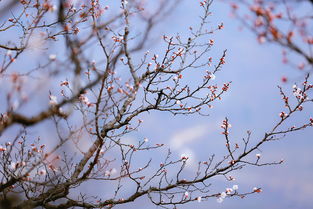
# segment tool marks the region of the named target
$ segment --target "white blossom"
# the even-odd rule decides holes
[[[226,194],[230,194],[234,191],[233,190],[232,188],[226,188]]]
[[[185,161],[190,157],[186,156],[188,155],[184,153],[182,154],[181,155],[181,159]]]
[[[49,98],[50,99],[49,104],[52,105],[57,105],[57,97],[53,95],[50,95]]]
[[[233,185],[232,189],[236,191],[236,189],[237,191],[239,187],[237,186],[239,185]]]
[[[216,76],[214,74],[210,74],[210,78],[211,80],[215,80]]]
[[[220,197],[220,198],[217,199],[218,204],[219,203],[222,203],[224,199]]]
[[[187,198],[189,195],[190,194],[186,191],[184,194],[185,197]]]
[[[117,173],[117,171],[114,167],[111,171],[112,176],[113,175]]]
[[[6,54],[7,56],[11,56],[12,55],[12,51],[11,50],[7,50]]]
[[[106,176],[110,176],[111,172],[108,170],[106,171],[105,171],[104,175]]]
[[[55,5],[53,5],[53,6],[49,8],[49,12],[55,12],[57,10],[57,6]]]
[[[49,58],[51,61],[55,61],[56,59],[56,55],[55,54],[51,54],[50,53]]]
[[[220,197],[224,199],[227,195],[225,192],[222,192],[220,195]]]
[[[12,170],[16,169],[16,163],[15,162],[11,162],[10,167]]]

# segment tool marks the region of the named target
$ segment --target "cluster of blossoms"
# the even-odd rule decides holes
[[[307,97],[307,96],[301,89],[296,86],[298,85],[293,85],[292,89],[293,87],[293,94],[296,98],[300,99],[300,100],[308,98]]]
[[[46,10],[50,12],[55,12],[57,10],[57,6],[55,5],[50,4],[49,2],[44,2],[46,3],[43,3],[42,7]],[[36,5],[39,6],[39,5],[38,1]]]
[[[0,146],[0,152],[3,152],[7,150],[7,148],[2,146]]]
[[[218,198],[217,197],[217,201],[218,203],[222,203],[227,196],[227,195],[231,195],[234,191],[235,194],[239,187],[237,186],[239,185],[233,185],[232,188],[226,188],[225,192],[221,192]]]
[[[93,105],[93,103],[89,102],[89,101],[88,97],[84,94],[81,94],[79,97],[79,99],[81,102],[89,107],[92,107]]]
[[[223,91],[227,91],[229,89],[230,83],[224,83],[222,89]]]
[[[228,122],[227,120],[223,120],[221,127],[223,129],[227,129],[232,127],[233,126],[229,123]]]
[[[299,9],[295,7],[296,1],[275,1],[275,3],[271,1],[263,1],[244,0],[240,1],[234,1],[230,4],[233,18],[234,16],[243,23],[243,26],[249,28],[256,36],[259,43],[270,42],[276,43],[282,47],[282,62],[300,70],[308,69],[309,70],[312,65],[312,56],[310,49],[313,43],[312,33],[310,33],[311,19],[306,13],[311,11],[304,9]],[[300,63],[296,64],[292,60],[290,63],[286,53],[291,54],[296,54],[303,58],[298,61]],[[248,14],[240,14],[238,3],[248,10]],[[282,76],[281,81],[285,83],[288,81],[287,76]],[[311,4],[313,3],[310,1],[302,1],[306,3]]]
[[[224,131],[220,134],[227,135],[229,134],[228,129],[232,127],[232,125],[228,123],[228,120],[226,119],[224,120],[223,121],[221,127]]]
[[[112,40],[115,42],[120,43],[123,41],[124,37],[122,36],[112,36]]]
[[[209,1],[205,0],[200,2],[200,6],[202,6],[202,7],[206,5],[208,2]]]
[[[26,162],[24,161],[20,162],[11,162],[10,167],[13,171],[21,167],[24,167],[26,164]]]
[[[279,117],[283,119],[287,117],[288,115],[288,114],[284,112],[280,112],[282,113],[279,113]]]
[[[115,168],[113,168],[104,172],[106,173],[104,175],[108,177],[110,177],[118,172],[117,171]]]
[[[174,52],[174,54],[175,56],[172,56],[172,58],[173,60],[173,57],[177,56],[176,57],[182,56],[184,52],[184,49],[182,48],[178,48],[177,52]]]
[[[207,73],[208,74],[203,77],[206,79],[215,80],[216,76],[211,72],[210,71],[206,71]]]

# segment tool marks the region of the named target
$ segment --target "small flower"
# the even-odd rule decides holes
[[[288,78],[284,76],[281,78],[281,80],[284,84],[285,83],[288,81]]]
[[[289,115],[287,113],[283,112],[282,111],[279,115],[282,119],[287,117]]]
[[[224,199],[227,195],[225,192],[222,192],[220,195],[220,197]]]
[[[108,171],[105,171],[104,175],[106,176],[110,176],[110,174],[111,172],[107,170]]]
[[[9,49],[6,53],[7,56],[12,56],[12,51],[10,50]]]
[[[189,193],[186,191],[184,194],[185,198],[188,198],[189,197]]]
[[[55,61],[56,59],[56,55],[55,54],[51,54],[50,53],[49,58],[51,61]]]
[[[224,28],[224,24],[222,22],[219,26],[218,24],[218,29],[220,30]]]
[[[57,97],[53,95],[49,95],[49,100],[50,98],[49,104],[52,105],[57,105]]]
[[[258,152],[256,155],[257,158],[260,158],[261,156],[260,152],[259,154]]]
[[[184,152],[181,156],[181,158],[184,162],[185,161],[189,158]]]
[[[226,188],[226,194],[230,194],[234,191],[233,190],[232,188]]]
[[[112,176],[113,175],[117,173],[117,171],[114,167],[111,171]]]
[[[219,203],[222,203],[224,199],[220,197],[220,198],[217,199],[218,204]]]
[[[148,142],[150,140],[148,138],[144,138],[144,142]]]
[[[257,39],[260,44],[265,43],[266,39],[264,35],[261,35],[257,37]]]
[[[238,190],[239,186],[238,188],[238,185],[233,185],[232,189],[235,191]]]
[[[112,91],[114,89],[114,85],[110,86],[108,86],[107,90],[110,91]]]
[[[211,80],[215,80],[216,76],[214,74],[210,74],[209,76]]]
[[[7,150],[5,147],[0,146],[0,152],[3,152]]]
[[[48,167],[48,169],[54,172],[57,172],[58,170],[59,169],[52,164],[49,164]]]
[[[202,197],[200,195],[198,198],[197,196],[197,201],[200,203],[202,201]]]
[[[62,81],[60,84],[60,86],[68,86],[69,84],[69,82],[67,81]]]
[[[15,162],[11,162],[10,167],[13,171],[14,170],[17,168],[17,164]]]
[[[92,106],[92,103],[90,103],[88,97],[82,94],[79,96],[79,100],[83,103],[89,107]]]
[[[39,171],[38,174],[41,175],[46,175],[46,171],[47,170],[43,169]]]
[[[57,10],[57,6],[55,5],[54,5],[49,8],[49,12],[53,12]]]
[[[119,88],[118,87],[118,91],[117,89],[118,93],[124,93],[123,89]]]
[[[178,100],[177,99],[176,104],[180,105],[178,104],[181,104],[181,102],[182,101]]]
[[[262,189],[260,188],[254,187],[253,190],[254,192],[258,193],[262,192]]]
[[[302,93],[301,89],[296,87],[295,89],[294,87],[293,95],[300,98],[302,97]]]

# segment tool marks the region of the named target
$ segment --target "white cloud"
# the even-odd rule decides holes
[[[177,152],[178,156],[184,155],[188,156],[188,160],[186,162],[186,168],[190,170],[193,170],[197,168],[197,158],[196,153],[189,147],[194,143],[198,142],[204,139],[205,139],[205,135],[206,135],[210,132],[212,128],[206,124],[198,124],[185,129],[187,128],[179,130],[181,131],[176,131],[171,138],[169,142],[170,148]]]
[[[197,140],[201,140],[208,132],[209,128],[208,128],[207,124],[198,124],[198,125],[190,127],[186,129],[181,130],[174,134],[171,138],[169,144],[171,148],[175,150],[182,149],[190,144],[191,144]]]

